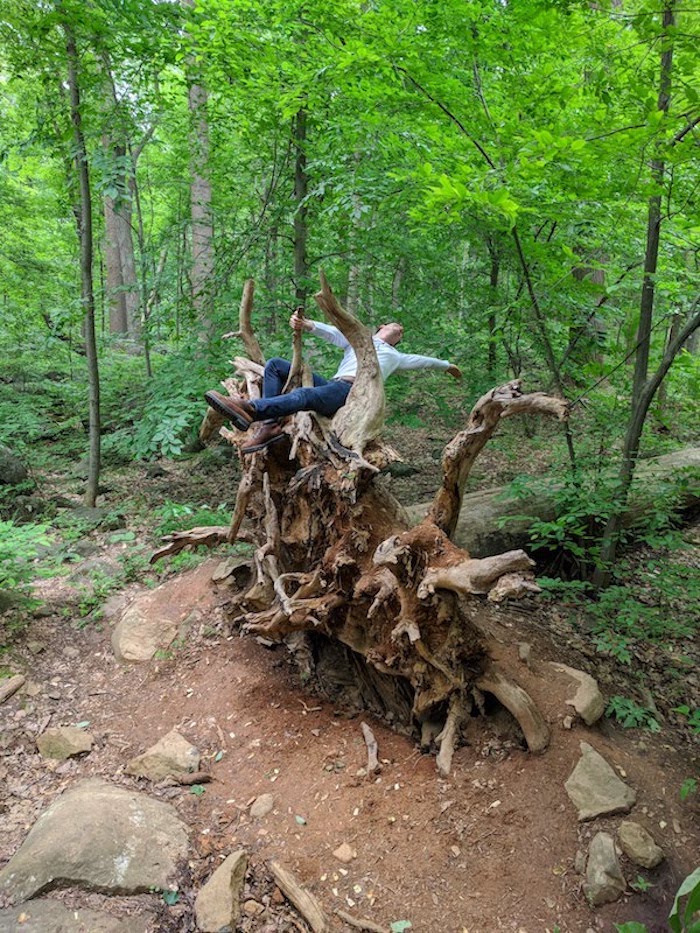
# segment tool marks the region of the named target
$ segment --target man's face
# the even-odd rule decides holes
[[[383,341],[392,346],[396,346],[401,340],[403,336],[404,330],[403,326],[396,322],[393,322],[381,325],[376,333],[376,336]]]

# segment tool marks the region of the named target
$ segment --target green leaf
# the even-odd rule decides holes
[[[191,788],[191,793],[196,796],[199,797],[203,796],[205,792],[204,786],[200,784],[194,784]]]
[[[163,901],[169,906],[174,906],[179,902],[180,896],[179,892],[176,890],[163,890],[162,895]]]
[[[392,922],[390,928],[392,933],[404,933],[404,931],[411,929],[412,925],[411,921],[405,920],[400,920]]]
[[[222,759],[224,755],[224,750],[219,750],[214,757],[214,762],[220,762]]]

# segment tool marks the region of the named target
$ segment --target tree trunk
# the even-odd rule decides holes
[[[655,285],[654,280],[656,273],[660,238],[661,216],[661,202],[665,169],[665,163],[657,154],[651,164],[651,174],[656,192],[649,198],[648,207],[646,244],[642,290],[640,304],[640,315],[637,333],[637,348],[634,373],[632,397],[633,410],[637,403],[647,378],[654,304]],[[667,0],[662,17],[662,27],[663,41],[668,44],[661,54],[659,91],[657,105],[657,109],[666,115],[670,108],[673,55],[673,43],[669,36],[669,28],[675,26],[674,11],[675,0]]]
[[[356,352],[359,370],[346,404],[331,421],[303,411],[283,426],[288,440],[241,460],[243,473],[230,528],[200,528],[172,535],[154,559],[192,545],[245,540],[255,544],[251,585],[231,601],[231,617],[243,630],[292,643],[297,654],[311,664],[321,684],[350,683],[357,700],[390,715],[395,724],[417,734],[425,721],[444,722],[438,765],[445,771],[472,708],[483,708],[483,693],[490,693],[515,716],[530,750],[543,751],[550,731],[530,698],[493,659],[478,622],[480,607],[537,590],[529,557],[521,549],[476,561],[450,541],[470,467],[503,418],[520,413],[566,414],[566,403],[541,394],[523,395],[517,381],[495,389],[478,400],[466,426],[444,450],[442,486],[426,518],[412,529],[403,508],[378,479],[378,473],[398,456],[378,438],[383,425],[384,388],[370,331],[340,306],[324,278],[316,300],[330,322],[341,330]],[[228,390],[259,394],[261,367],[252,360],[235,359],[242,382],[228,381]],[[224,428],[219,432],[237,446],[245,443],[245,434]],[[241,304],[241,336],[246,336]]]
[[[662,188],[665,169],[664,161],[657,156],[652,161],[651,172],[656,191],[649,199],[648,204],[645,258],[632,394],[632,405],[623,448],[618,484],[612,510],[605,527],[601,546],[600,563],[594,574],[593,583],[599,587],[608,586],[622,528],[622,519],[636,464],[641,436],[649,406],[680,345],[673,351],[674,344],[670,344],[655,376],[647,381],[654,303],[654,279],[656,274],[660,237]],[[668,0],[662,15],[662,31],[667,44],[661,53],[659,91],[657,108],[666,115],[669,111],[673,57],[673,44],[668,35],[669,28],[675,25],[673,9],[675,0]]]
[[[211,209],[212,191],[208,176],[209,146],[209,131],[207,113],[207,88],[194,81],[189,88],[189,103],[192,125],[191,139],[192,143],[190,198],[192,237],[191,293],[193,306],[206,332],[210,331],[212,325],[211,316],[213,293],[213,274],[214,266],[212,213]]]
[[[294,274],[295,294],[297,305],[304,307],[308,294],[307,223],[308,208],[306,202],[308,187],[308,179],[306,166],[307,111],[301,107],[294,117],[293,134],[295,151],[294,199],[295,203],[294,226]]]
[[[128,324],[119,247],[118,222],[114,206],[114,198],[105,194],[104,201],[104,211],[105,233],[104,251],[106,271],[106,288],[109,310],[110,333],[126,335],[128,331]]]
[[[78,60],[75,36],[71,26],[63,24],[66,41],[71,120],[73,127],[75,162],[79,183],[79,211],[78,233],[80,246],[81,298],[85,314],[83,327],[86,349],[89,390],[89,447],[88,480],[85,496],[85,504],[93,508],[97,499],[100,464],[100,391],[98,362],[95,329],[95,308],[92,272],[93,249],[92,228],[92,205],[86,146],[82,128]]]

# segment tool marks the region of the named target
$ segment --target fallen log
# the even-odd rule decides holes
[[[520,497],[515,497],[506,486],[464,494],[453,536],[454,543],[476,557],[485,557],[532,545],[531,531],[534,521],[554,521],[557,516],[557,495],[562,485],[552,478],[543,478],[537,485],[537,490]],[[675,477],[687,480],[679,490],[677,507],[680,511],[700,506],[700,447],[693,447],[639,461],[625,519],[627,528],[656,507],[653,492],[660,484],[671,482]],[[410,523],[417,524],[422,521],[432,504],[426,502],[405,507]]]

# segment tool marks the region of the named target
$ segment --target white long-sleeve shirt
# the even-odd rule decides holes
[[[373,340],[381,373],[384,381],[394,372],[400,370],[434,369],[445,371],[451,365],[449,361],[415,354],[408,354],[400,352],[393,346],[375,336]],[[323,322],[309,321],[313,326],[312,333],[344,350],[343,358],[333,378],[355,377],[357,372],[357,362],[356,355],[352,347],[340,330]]]

